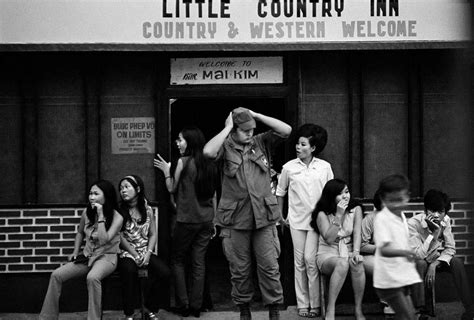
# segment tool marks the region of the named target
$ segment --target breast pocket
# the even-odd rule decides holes
[[[226,160],[224,165],[223,172],[226,176],[231,177],[235,177],[236,173],[239,168],[241,163],[228,160]]]
[[[265,155],[260,149],[256,149],[249,157],[249,160],[256,164],[260,169],[264,172],[269,170],[269,164],[268,160]]]
[[[226,176],[231,177],[235,177],[237,171],[242,163],[242,159],[241,155],[235,152],[228,151],[226,150],[224,161],[223,172]]]

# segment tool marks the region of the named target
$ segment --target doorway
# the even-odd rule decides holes
[[[207,98],[187,98],[170,100],[171,156],[172,161],[179,157],[179,153],[174,143],[181,129],[186,126],[196,126],[200,128],[208,141],[223,129],[226,118],[235,107],[246,107],[253,111],[285,121],[285,99],[271,98]],[[207,282],[214,310],[223,311],[235,308],[231,298],[231,290],[230,275],[227,261],[223,253],[220,238],[217,236],[211,240],[208,248],[206,260],[206,268]],[[273,168],[279,172],[286,159],[285,154],[284,144],[281,144],[272,156]],[[269,130],[266,126],[258,122],[255,134]],[[258,291],[258,284],[255,288],[256,294],[254,298],[256,307],[261,306]],[[205,305],[206,297],[202,305]]]

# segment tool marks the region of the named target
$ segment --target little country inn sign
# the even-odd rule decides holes
[[[120,44],[204,45],[249,44],[253,45],[278,44],[315,44],[365,42],[369,43],[406,42],[410,43],[425,42],[467,42],[471,39],[470,30],[471,10],[469,0],[182,0],[1,0],[0,5],[0,46],[31,44]]]

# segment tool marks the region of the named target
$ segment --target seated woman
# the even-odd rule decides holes
[[[44,320],[49,319],[58,319],[59,313],[59,300],[63,283],[70,279],[78,277],[86,277],[88,293],[88,319],[101,319],[102,290],[101,281],[116,269],[117,261],[117,255],[119,251],[120,235],[123,219],[117,210],[116,193],[112,184],[105,180],[100,180],[92,184],[89,193],[89,203],[82,214],[75,240],[73,253],[68,258],[69,262],[53,271],[39,318]],[[85,246],[81,255],[79,255],[81,244],[85,238]]]
[[[157,230],[151,207],[147,205],[144,184],[141,178],[135,175],[130,175],[123,178],[119,183],[119,188],[121,199],[120,208],[124,217],[124,229],[122,233],[121,241],[120,245],[122,249],[119,260],[118,267],[122,281],[123,299],[123,307],[126,318],[129,320],[133,319],[134,307],[134,297],[137,292],[136,284],[137,278],[138,268],[142,267],[148,269],[149,273],[149,279],[151,284],[149,292],[145,296],[145,305],[148,310],[148,318],[153,319],[158,319],[155,314],[158,310],[160,301],[158,297],[159,289],[158,284],[166,281],[170,275],[170,271],[166,263],[159,258],[153,253],[157,242]]]
[[[319,245],[316,259],[318,267],[324,275],[330,276],[328,295],[328,303],[326,315],[326,319],[335,319],[335,303],[338,295],[343,285],[348,272],[350,269],[354,295],[356,319],[365,319],[362,310],[362,301],[365,285],[365,274],[363,264],[363,258],[360,254],[361,234],[362,208],[360,204],[352,200],[346,183],[339,179],[332,179],[327,182],[322,191],[321,197],[317,204],[312,216],[311,226],[319,233]]]

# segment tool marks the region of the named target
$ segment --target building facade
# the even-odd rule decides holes
[[[223,128],[226,116],[234,107],[241,106],[284,120],[294,128],[309,121],[328,129],[329,142],[321,157],[330,162],[336,176],[348,181],[352,195],[364,201],[370,211],[370,200],[381,178],[392,173],[402,173],[410,177],[412,200],[406,212],[411,215],[422,211],[422,195],[430,188],[441,188],[455,200],[451,216],[459,255],[470,265],[474,264],[473,161],[472,122],[474,54],[470,46],[470,5],[468,1],[413,1],[409,3],[366,0],[350,3],[342,1],[210,1],[186,3],[178,0],[157,2],[144,0],[142,7],[130,2],[108,4],[91,0],[87,9],[80,3],[71,8],[64,2],[47,2],[41,5],[23,1],[1,3],[1,14],[8,27],[0,36],[0,123],[4,152],[0,158],[1,185],[0,190],[0,275],[11,282],[23,277],[44,277],[61,264],[72,250],[75,229],[87,197],[88,185],[101,177],[116,183],[125,175],[136,174],[144,179],[149,199],[159,212],[159,254],[169,259],[170,231],[173,215],[163,176],[153,168],[153,156],[159,152],[165,159],[176,160],[174,141],[183,125],[197,125],[209,139]],[[294,304],[291,244],[286,238],[281,261],[286,304]],[[273,166],[278,172],[284,162],[296,157],[291,139],[275,153]],[[45,20],[45,15],[57,10],[64,13]],[[32,9],[18,14],[19,5],[28,5]],[[223,259],[216,246],[209,254]],[[42,298],[31,298],[34,311]]]

